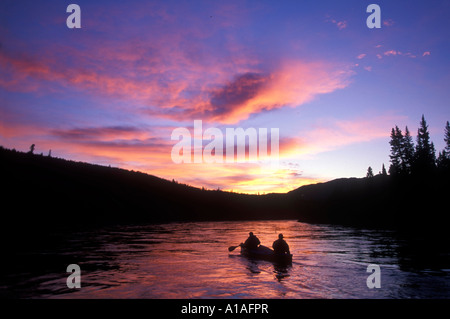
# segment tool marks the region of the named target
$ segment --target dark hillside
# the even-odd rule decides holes
[[[1,149],[1,174],[4,187],[3,194],[3,221],[10,221],[2,225],[9,227],[13,225],[24,228],[63,226],[139,222],[162,222],[192,220],[220,220],[284,218],[296,218],[287,208],[287,204],[279,199],[281,195],[276,194],[262,195],[249,195],[211,190],[204,190],[173,182],[143,173],[108,167]]]
[[[287,193],[291,202],[298,210],[301,222],[328,223],[368,227],[394,228],[401,229],[415,229],[432,230],[444,226],[448,210],[449,188],[449,172],[436,172],[423,176],[403,176],[395,177],[379,175],[369,178],[362,178],[338,179],[325,183],[306,186]]]
[[[424,175],[393,176],[379,175],[369,178],[359,178],[339,179],[324,183],[304,186],[285,194],[250,195],[211,190],[205,190],[173,182],[143,173],[8,150],[0,148],[0,170],[3,184],[2,197],[2,229],[4,234],[20,236],[27,234],[90,226],[123,223],[149,223],[183,221],[246,220],[267,219],[298,219],[303,222],[340,224],[353,226],[410,229],[420,229],[429,232],[446,225],[444,221],[448,211],[449,186],[449,171],[437,171]]]

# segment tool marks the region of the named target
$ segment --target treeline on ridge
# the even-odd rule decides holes
[[[382,171],[375,176],[370,166],[364,179],[340,179],[319,185],[312,185],[292,191],[294,206],[298,208],[301,221],[321,223],[330,223],[388,228],[418,230],[428,233],[444,227],[448,209],[450,166],[450,124],[446,122],[444,138],[445,146],[436,159],[435,148],[430,136],[425,118],[423,115],[419,125],[415,146],[407,126],[404,135],[397,125],[392,129],[390,142],[391,149],[389,175],[382,164]]]

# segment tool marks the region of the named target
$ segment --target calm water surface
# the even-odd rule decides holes
[[[143,226],[121,226],[105,228],[98,231],[72,233],[62,238],[51,248],[21,254],[23,259],[31,258],[37,261],[30,270],[23,266],[7,275],[6,284],[2,284],[3,291],[10,291],[13,295],[28,298],[450,298],[450,272],[448,251],[423,251],[389,231],[360,230],[337,226],[313,225],[291,221],[249,221],[245,222],[217,222],[177,223]],[[270,246],[280,232],[284,234],[294,256],[292,265],[280,266],[264,261],[253,261],[241,256],[238,248],[230,254],[226,248],[244,241],[249,231],[253,231],[264,245]],[[81,269],[81,289],[68,289],[66,285],[66,266],[71,263],[77,263]],[[368,264],[378,264],[381,270],[381,289],[369,289],[366,284]]]

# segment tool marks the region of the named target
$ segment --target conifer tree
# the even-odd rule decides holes
[[[389,173],[392,175],[397,175],[401,173],[402,169],[402,156],[403,140],[403,136],[401,130],[397,127],[399,126],[395,126],[395,128],[392,128],[391,133],[391,141],[389,142],[391,146],[391,150],[390,159],[391,164],[389,168]]]
[[[445,132],[444,141],[446,142],[445,151],[448,158],[450,155],[450,125],[448,120],[446,123]]]
[[[372,168],[369,166],[367,171],[366,178],[370,178],[374,177]]]
[[[434,168],[436,160],[435,153],[434,144],[430,140],[430,136],[428,130],[428,126],[423,114],[418,131],[416,148],[415,157],[415,171],[419,173],[427,172]]]
[[[384,163],[382,165],[382,169],[381,174],[384,176],[388,175],[387,174],[387,173]]]
[[[409,174],[412,172],[412,165],[413,167],[415,153],[413,140],[410,134],[408,127],[406,126],[405,130],[405,134],[403,138],[401,154],[402,162],[402,173]]]
[[[439,156],[436,162],[438,168],[443,170],[450,169],[450,128],[449,121],[447,121],[445,129],[444,141],[446,142],[446,145],[442,151],[443,152],[439,152]]]

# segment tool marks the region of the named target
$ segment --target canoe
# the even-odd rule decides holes
[[[256,249],[248,249],[242,246],[241,247],[241,255],[245,256],[251,259],[256,259],[269,261],[277,263],[292,263],[292,254],[278,254],[268,247],[261,245]]]

